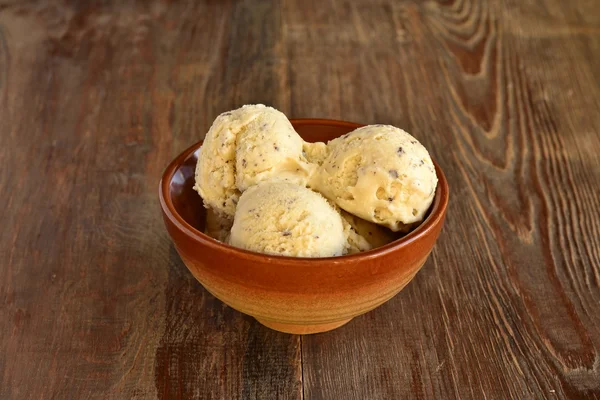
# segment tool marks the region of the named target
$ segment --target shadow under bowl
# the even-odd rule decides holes
[[[206,215],[200,196],[193,190],[197,158],[202,141],[184,151],[167,167],[160,182],[159,193],[164,222],[175,247],[188,269],[209,292],[229,306],[253,317],[266,326],[279,331],[297,334],[317,333],[334,329],[346,323],[356,316],[371,310],[389,300],[408,284],[426,261],[440,233],[444,220],[449,197],[449,188],[445,177],[438,164],[434,162],[439,181],[434,200],[425,220],[412,232],[389,244],[363,253],[330,258],[299,258],[261,254],[233,247],[212,238],[203,233]],[[342,121],[315,119],[292,119],[292,124],[303,139],[310,142],[331,140],[363,125]]]

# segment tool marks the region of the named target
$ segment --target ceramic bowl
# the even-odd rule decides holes
[[[236,310],[254,317],[267,327],[284,332],[298,334],[316,333],[334,329],[388,301],[407,285],[424,264],[438,237],[444,221],[449,195],[448,183],[439,166],[434,162],[439,181],[434,200],[427,217],[419,227],[407,235],[391,243],[364,253],[330,258],[298,258],[260,254],[233,247],[215,240],[204,234],[205,212],[200,196],[193,190],[195,167],[201,141],[183,152],[166,168],[160,183],[159,193],[163,216],[168,232],[185,265],[201,284],[213,295]],[[307,141],[327,141],[344,134],[362,125],[342,121],[307,119],[290,120],[298,133]]]

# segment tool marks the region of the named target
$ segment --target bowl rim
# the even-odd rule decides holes
[[[191,240],[219,251],[256,261],[278,260],[290,264],[301,264],[305,267],[307,262],[317,264],[321,262],[338,263],[363,259],[372,259],[386,255],[399,249],[407,247],[428,234],[443,220],[449,199],[449,187],[445,175],[436,161],[432,158],[438,179],[438,183],[435,196],[431,206],[431,210],[427,218],[415,229],[406,235],[385,245],[363,252],[347,255],[317,258],[297,257],[259,253],[235,247],[217,240],[198,230],[192,226],[176,211],[170,196],[170,183],[177,168],[194,152],[202,146],[203,139],[192,145],[179,154],[164,170],[159,183],[159,198],[163,213],[176,228]],[[343,126],[353,130],[366,125],[347,121],[328,119],[297,118],[289,120],[293,126],[310,125]]]

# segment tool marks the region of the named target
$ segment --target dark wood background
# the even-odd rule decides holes
[[[404,399],[578,399],[600,399],[600,3],[594,0],[311,1],[0,1],[0,399]],[[174,251],[160,217],[156,187],[162,170],[175,155],[202,137],[218,113],[256,101],[273,105],[292,117],[323,117],[367,123],[390,123],[406,129],[423,142],[446,172],[452,192],[445,229],[428,263],[412,283],[390,302],[331,333],[302,337],[273,332],[211,297],[193,278]]]

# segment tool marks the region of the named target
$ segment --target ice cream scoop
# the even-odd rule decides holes
[[[310,185],[337,204],[342,209],[361,218],[387,227],[394,231],[405,231],[410,229],[411,225],[422,221],[434,197],[437,181],[434,165],[425,147],[409,134],[401,129],[387,125],[370,125],[355,130],[328,143],[327,155]]]
[[[303,152],[303,141],[293,128],[285,115],[274,108],[259,105],[247,105],[235,110],[223,113],[216,118],[206,136],[200,152],[196,170],[196,183],[194,187],[200,194],[206,206],[221,216],[232,218],[240,195],[243,191],[260,182],[270,180],[290,181],[305,186],[316,167],[306,161]]]
[[[257,252],[299,257],[327,257],[347,254],[352,246],[358,251],[369,244],[353,237],[357,244],[348,243],[349,227],[335,208],[320,194],[297,184],[280,182],[264,182],[250,188],[241,195],[237,208],[229,241],[230,245]]]

